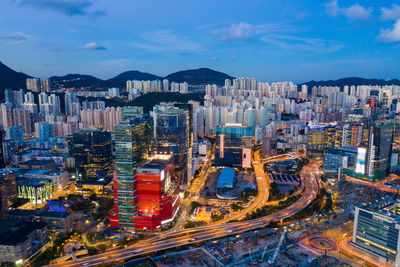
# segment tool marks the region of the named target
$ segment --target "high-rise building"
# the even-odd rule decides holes
[[[115,200],[114,210],[115,214],[109,217],[113,226],[125,229],[135,229],[135,216],[137,211],[136,186],[136,170],[138,166],[145,161],[146,155],[151,154],[152,142],[152,121],[150,116],[146,115],[142,115],[130,120],[123,121],[115,126],[115,144],[116,166],[116,176],[114,179],[114,196]]]
[[[321,158],[326,150],[334,148],[336,135],[336,127],[331,125],[318,125],[316,126],[308,126],[307,131],[308,129],[307,138],[307,157],[312,158]]]
[[[3,150],[4,148],[3,144],[4,138],[4,131],[2,130],[0,130],[0,169],[5,167],[5,158],[4,154],[5,154]]]
[[[355,208],[353,236],[352,239],[351,244],[381,258],[394,266],[400,266],[400,255],[399,251],[400,245],[400,222],[399,218],[400,212],[400,208],[399,203],[394,203],[390,200],[383,200],[381,201]]]
[[[17,197],[17,186],[15,173],[6,171],[8,172],[4,172],[0,173],[0,218],[4,218],[6,214],[7,211],[13,202],[16,201]]]
[[[135,106],[125,106],[127,107],[122,107],[122,120],[127,120],[143,114],[143,107]]]
[[[4,103],[0,105],[0,125],[3,127],[8,127],[13,126],[13,119],[12,104],[10,103]]]
[[[184,109],[179,108],[168,105],[160,105],[154,106],[152,114],[154,123],[154,138],[157,152],[161,154],[174,154],[175,174],[183,188],[186,186],[189,178],[188,169],[189,138],[188,125],[188,111]]]
[[[102,182],[103,180],[105,184],[109,182],[112,176],[112,154],[111,133],[106,131],[96,130],[82,130],[73,134],[73,142],[72,153],[75,159],[75,167],[80,181],[97,181]]]
[[[376,179],[381,179],[388,175],[390,171],[390,161],[392,153],[393,138],[394,126],[394,122],[391,121],[383,123],[376,123],[372,124],[369,128],[369,134],[366,157],[365,174],[368,176],[372,176]]]
[[[11,126],[6,128],[6,139],[9,140],[14,140],[17,142],[19,142],[23,140],[23,133],[22,126]]]
[[[50,123],[44,122],[38,122],[34,124],[35,126],[35,137],[38,138],[43,141],[47,141],[51,138],[54,137],[54,125]]]
[[[30,78],[26,79],[26,87],[27,89],[32,91],[35,92],[40,92],[40,87],[39,80],[35,78]]]
[[[70,90],[67,90],[65,94],[65,100],[64,98],[65,106],[65,114],[69,116],[79,116],[80,114],[80,103],[76,95],[77,94]]]
[[[217,166],[243,167],[247,168],[251,167],[251,159],[252,133],[252,129],[242,124],[238,123],[228,123],[224,125],[216,127],[216,140],[215,161]]]
[[[40,91],[43,92],[51,92],[51,89],[50,84],[48,79],[40,79]]]
[[[178,212],[179,204],[179,183],[175,179],[174,175],[173,156],[171,155],[155,155],[152,159],[146,162],[137,169],[136,181],[137,207],[137,215],[135,218],[135,229],[140,229],[153,230],[172,221]]]

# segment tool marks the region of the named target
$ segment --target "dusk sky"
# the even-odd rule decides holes
[[[141,0],[0,0],[0,61],[15,69],[37,77],[47,77],[72,73],[89,74],[105,79],[127,70],[138,70],[162,76],[183,69],[207,67],[238,77],[253,77],[263,81],[291,80],[297,82],[357,76],[368,78],[400,78],[400,3],[396,1],[366,0],[360,1],[333,1],[309,0],[305,1],[229,0]]]

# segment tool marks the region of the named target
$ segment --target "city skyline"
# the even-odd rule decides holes
[[[13,68],[37,77],[47,77],[72,73],[88,74],[105,79],[127,70],[138,70],[163,76],[179,70],[207,67],[227,73],[235,77],[253,77],[265,81],[291,80],[295,82],[335,79],[351,76],[388,79],[397,77],[398,63],[395,59],[400,39],[400,6],[393,1],[383,3],[374,1],[309,1],[303,4],[296,1],[285,1],[278,3],[267,1],[253,1],[251,5],[236,1],[212,3],[208,1],[200,3],[181,3],[174,1],[150,3],[118,1],[111,4],[104,1],[77,0],[72,1],[60,0],[50,2],[42,0],[22,0],[18,1],[5,1],[0,4],[0,45],[1,49],[0,60]]]

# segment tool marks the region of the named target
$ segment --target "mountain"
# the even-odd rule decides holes
[[[55,85],[59,87],[63,87],[67,88],[76,87],[78,88],[83,87],[100,87],[103,81],[103,80],[100,79],[90,75],[72,74],[67,74],[69,75],[61,76],[53,76],[48,79]]]
[[[224,84],[225,79],[234,79],[234,78],[224,73],[220,72],[207,68],[200,68],[198,69],[186,70],[173,73],[165,77],[167,79],[172,82],[187,82],[192,85],[204,85],[210,83],[214,83],[220,85]]]
[[[380,86],[389,85],[400,85],[400,80],[396,79],[389,80],[377,79],[368,79],[357,77],[347,77],[349,78],[344,78],[336,80],[320,81],[314,81],[314,80],[301,84],[300,85],[300,86],[304,84],[308,86],[309,89],[315,86],[337,86],[341,88],[342,88],[346,85],[350,85],[348,86],[355,85],[355,86],[362,85],[376,85]]]
[[[17,72],[5,65],[0,61],[0,90],[3,91],[3,90],[8,88],[15,89],[21,89],[19,88],[25,89],[26,87],[26,79],[31,77],[30,76],[21,72]],[[4,97],[4,93],[0,91],[0,97],[2,98]]]
[[[127,79],[128,80],[154,80],[161,79],[163,78],[149,73],[146,73],[135,70],[131,70],[133,71],[127,71],[120,74],[110,79],[103,81],[102,85],[106,87],[125,87]]]

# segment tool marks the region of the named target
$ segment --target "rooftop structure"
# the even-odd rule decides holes
[[[223,168],[220,173],[217,185],[217,188],[220,189],[227,188],[232,189],[233,187],[234,182],[235,170],[232,168]]]

